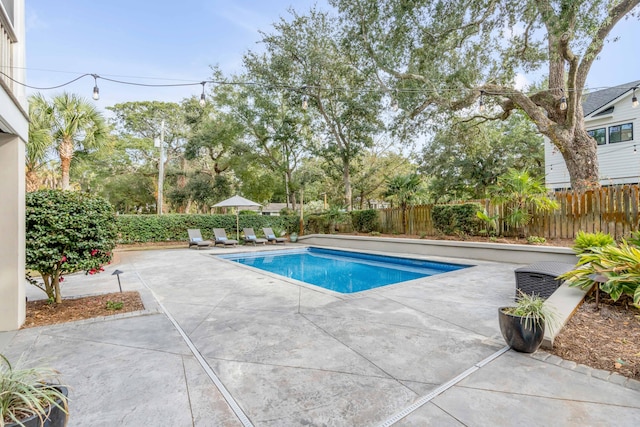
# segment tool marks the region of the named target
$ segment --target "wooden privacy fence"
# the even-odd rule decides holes
[[[633,232],[638,231],[640,224],[640,188],[637,184],[628,186],[604,187],[600,189],[581,192],[565,191],[556,192],[550,197],[558,202],[559,208],[550,212],[537,212],[533,209],[533,217],[526,229],[526,235],[544,237],[548,239],[561,238],[574,239],[578,231],[595,232],[599,231],[610,234],[616,238],[627,237]],[[434,226],[431,214],[433,205],[421,205],[410,208],[407,214],[407,233],[415,235],[435,235],[439,233]],[[398,208],[379,210],[381,228],[383,233],[402,233],[402,211]],[[484,207],[490,216],[497,215],[502,219],[505,207],[501,205],[494,205],[489,200],[469,201],[469,203],[478,203]],[[498,227],[504,235],[514,234],[510,228],[499,220]]]

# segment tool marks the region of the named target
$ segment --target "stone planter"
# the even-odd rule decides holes
[[[526,353],[533,353],[539,348],[543,340],[545,331],[544,324],[538,325],[533,321],[528,329],[523,322],[521,317],[508,314],[503,311],[506,307],[498,308],[500,330],[507,344],[516,351]]]

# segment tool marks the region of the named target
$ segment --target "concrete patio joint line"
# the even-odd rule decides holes
[[[509,345],[504,347],[483,360],[477,363],[449,381],[441,385],[409,406],[394,415],[379,425],[379,427],[388,427],[393,425],[436,397],[453,386],[506,352],[510,349]]]
[[[189,348],[196,359],[209,377],[216,386],[234,413],[245,427],[254,427],[254,426],[219,378],[211,368],[198,350],[188,336],[169,312],[165,308],[155,293],[144,280],[136,270],[136,274],[143,285],[150,291],[157,303],[160,309],[171,322],[182,337],[184,341]]]

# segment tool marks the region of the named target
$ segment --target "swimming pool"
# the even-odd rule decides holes
[[[412,259],[309,247],[299,249],[222,255],[218,257],[229,260],[341,293],[352,293],[406,281],[470,267],[470,265],[454,264]]]

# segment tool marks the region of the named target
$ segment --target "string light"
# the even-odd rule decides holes
[[[394,111],[398,111],[399,107],[399,105],[397,99],[394,98],[391,103],[391,109]]]
[[[205,88],[206,82],[204,81],[201,82],[202,88],[202,92],[201,94],[199,103],[201,107],[204,107],[206,104],[205,92]]]
[[[94,78],[94,85],[92,97],[96,101],[100,99],[99,90],[97,83],[97,80],[99,76],[95,74],[91,74]]]
[[[203,90],[206,83],[211,83],[220,85],[249,86],[253,85],[260,86],[259,83],[248,81],[221,81],[209,80],[198,82],[178,83],[158,84],[152,84],[119,80],[105,77],[97,74],[88,73],[82,74],[71,80],[55,86],[43,87],[32,86],[19,81],[2,71],[0,71],[0,75],[17,84],[30,89],[39,90],[50,90],[60,88],[71,84],[87,76],[93,77],[95,82],[92,97],[97,101],[100,95],[97,83],[97,78],[120,84],[144,87],[177,87],[186,86],[203,85]],[[395,92],[412,93],[438,93],[459,91],[459,89],[455,88],[442,88],[434,90],[415,89],[405,88]],[[338,87],[309,86],[320,91],[325,91],[348,90],[348,88]],[[284,84],[282,85],[270,85],[269,87],[273,89],[287,89],[296,91],[301,88]],[[495,95],[508,97],[513,94],[523,94],[523,92],[515,90],[511,91],[507,90],[502,90]],[[564,88],[558,88],[562,94],[560,101],[560,109],[565,110],[567,106]],[[484,97],[485,90],[480,90],[479,111],[485,111]],[[633,90],[632,104],[634,108],[639,104],[635,92],[637,86],[628,88]],[[308,108],[308,96],[303,97],[303,109]],[[395,110],[398,106],[397,98],[391,102],[391,108]],[[365,88],[358,90],[361,92],[373,92],[378,89]],[[125,76],[130,78],[159,79],[151,77]],[[590,89],[593,90],[609,89],[613,87],[596,87]],[[538,92],[528,92],[524,95],[530,96]],[[55,70],[41,70],[52,72],[63,72]],[[548,88],[547,91],[558,90],[553,88]],[[11,67],[13,68],[28,69],[23,67]],[[164,80],[177,80],[175,79],[161,79]],[[202,101],[203,95],[201,94],[200,101]],[[303,89],[308,88],[305,85]]]
[[[303,110],[307,110],[308,106],[308,97],[305,93],[302,97],[302,108]]]
[[[563,111],[567,109],[567,101],[564,93],[564,89],[562,87],[560,90],[562,94],[561,99],[560,97],[560,102],[559,109]]]

